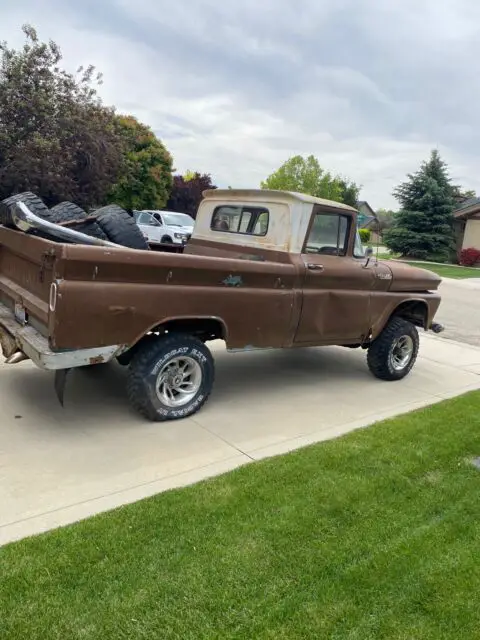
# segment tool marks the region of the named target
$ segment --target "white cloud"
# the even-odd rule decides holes
[[[473,0],[427,0],[419,5],[415,0],[365,1],[343,0],[334,4],[325,0],[308,0],[296,4],[282,0],[265,0],[261,5],[251,0],[240,3],[198,0],[194,3],[151,0],[106,0],[102,3],[23,0],[0,9],[0,37],[16,47],[22,43],[21,24],[28,21],[36,26],[42,39],[52,38],[61,45],[68,68],[92,63],[105,74],[101,94],[107,104],[115,104],[120,111],[131,112],[154,128],[173,154],[176,168],[210,172],[219,186],[255,186],[292,154],[315,154],[326,169],[345,174],[363,185],[362,196],[375,207],[395,205],[390,191],[437,146],[451,167],[452,176],[468,188],[480,188],[479,132],[477,106],[480,95],[476,34],[480,10]]]

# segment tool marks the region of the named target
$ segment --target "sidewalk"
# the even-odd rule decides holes
[[[13,366],[0,366],[0,544],[66,524],[174,487],[183,486],[257,460],[340,435],[382,419],[419,408],[480,387],[480,349],[425,335],[422,339],[421,355],[412,374],[400,383],[385,383],[373,378],[366,367],[365,352],[339,348],[333,348],[227,354],[221,345],[214,345],[217,370],[217,384],[209,402],[201,412],[186,420],[159,424],[147,423],[130,411],[124,393],[124,370],[115,366],[74,373],[67,390],[65,410],[58,405],[54,395],[52,377],[27,363]]]

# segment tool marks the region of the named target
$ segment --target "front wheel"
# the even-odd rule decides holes
[[[370,370],[374,376],[380,379],[390,381],[399,380],[405,377],[410,372],[414,365],[418,354],[419,346],[419,338],[417,329],[413,324],[402,318],[397,317],[390,320],[382,332],[373,342],[368,350],[367,362]]]
[[[211,352],[201,341],[191,336],[171,334],[154,341],[148,341],[136,351],[130,363],[127,384],[127,395],[132,406],[142,415],[152,421],[163,421],[183,418],[194,414],[205,404],[212,390],[214,378],[214,364]]]

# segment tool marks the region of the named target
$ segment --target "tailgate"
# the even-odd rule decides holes
[[[15,316],[19,322],[23,323],[27,320],[30,325],[35,328],[44,336],[48,335],[49,303],[50,287],[53,277],[56,252],[61,252],[62,245],[25,234],[25,233],[4,228],[0,226],[0,302],[15,312]]]

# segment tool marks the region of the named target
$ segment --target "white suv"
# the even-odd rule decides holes
[[[154,244],[185,244],[191,236],[195,222],[189,215],[183,213],[167,211],[145,210],[141,211],[134,211],[134,217],[137,224],[148,242]]]

